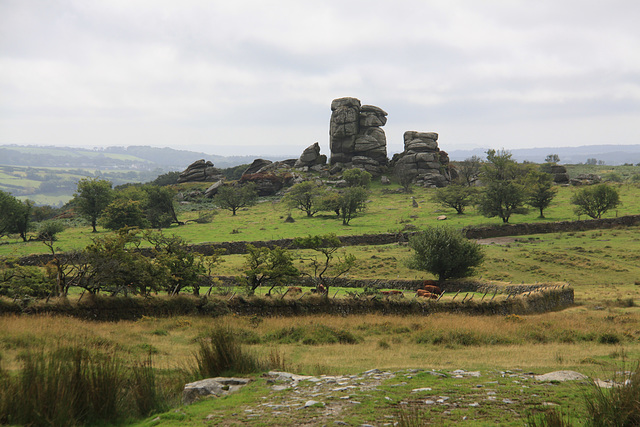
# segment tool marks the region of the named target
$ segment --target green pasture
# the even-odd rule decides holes
[[[339,235],[357,235],[416,230],[428,226],[443,224],[456,227],[503,224],[499,218],[486,218],[471,208],[463,215],[457,215],[453,209],[446,209],[430,201],[435,189],[416,188],[413,194],[384,194],[383,190],[398,188],[394,186],[383,187],[378,184],[373,189],[365,212],[352,220],[347,227],[333,214],[321,212],[310,218],[298,210],[291,210],[282,204],[278,198],[264,198],[257,205],[241,210],[235,217],[227,210],[220,210],[211,223],[199,224],[191,221],[186,225],[170,227],[163,232],[183,237],[190,243],[269,240],[332,233]],[[513,215],[510,220],[511,224],[562,221],[588,218],[574,215],[570,199],[576,189],[571,187],[560,187],[557,196],[552,205],[545,213],[545,219],[538,218],[538,212],[534,210],[525,215]],[[617,186],[623,203],[616,211],[607,212],[606,217],[640,214],[640,187],[628,184]],[[95,236],[88,225],[84,227],[69,228],[60,235],[56,246],[63,251],[85,247]],[[46,253],[46,247],[38,242],[21,243],[19,239],[3,237],[0,241],[0,255],[22,256],[32,253]],[[183,221],[197,219],[199,212],[213,209],[211,203],[204,205],[193,203],[180,206],[179,218]],[[294,219],[294,223],[286,223],[285,219],[290,212]],[[412,196],[418,202],[419,208],[412,207]],[[448,217],[444,222],[436,219],[441,215]],[[99,234],[107,232],[101,229]],[[188,189],[195,188],[191,184]]]

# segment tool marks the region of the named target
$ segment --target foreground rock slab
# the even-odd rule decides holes
[[[220,397],[237,391],[247,384],[252,380],[244,378],[222,377],[216,377],[202,380],[186,384],[183,391],[182,399],[184,404],[188,405],[202,398],[212,396]]]

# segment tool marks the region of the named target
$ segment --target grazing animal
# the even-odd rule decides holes
[[[402,296],[404,295],[402,291],[396,290],[392,290],[388,291],[381,291],[380,293],[383,295],[387,296],[398,295]]]
[[[424,285],[422,289],[432,293],[439,294],[441,293],[441,289],[437,286],[431,285]]]
[[[290,286],[292,287],[288,287],[287,292],[287,293],[292,294],[297,294],[302,293],[302,288],[300,287]]]
[[[422,289],[418,289],[420,290],[417,290],[416,295],[418,297],[422,297],[430,299],[437,299],[438,297],[438,295],[427,291]]]
[[[435,280],[426,280],[423,282],[423,286],[429,285],[432,286],[437,286],[438,284],[439,283]]]

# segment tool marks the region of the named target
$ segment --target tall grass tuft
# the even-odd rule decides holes
[[[529,427],[570,427],[574,425],[569,416],[564,414],[560,409],[551,409],[537,414],[529,414],[526,425]]]
[[[591,392],[585,395],[585,399],[589,421],[588,425],[597,426],[636,426],[640,425],[640,364],[632,371],[615,372],[613,379],[613,386],[609,389],[604,388],[592,381]]]
[[[415,407],[410,408],[412,409],[405,410],[404,408],[400,408],[398,415],[398,421],[397,425],[400,427],[421,427],[426,426],[431,424],[433,420],[431,420],[427,412],[419,410]]]
[[[167,402],[158,386],[151,356],[150,354],[147,359],[133,366],[131,371],[130,388],[130,392],[135,403],[138,413],[142,416],[147,416],[156,412],[161,412],[168,409]]]
[[[201,378],[215,377],[223,375],[246,374],[254,372],[258,372],[266,368],[265,364],[260,362],[254,355],[244,350],[234,336],[233,331],[228,328],[219,327],[212,330],[208,336],[198,340],[198,349],[195,354],[196,364],[194,371],[195,375]]]
[[[146,416],[155,411],[166,408],[156,386],[154,370],[149,359],[130,370],[125,367],[120,359],[111,354],[90,352],[79,344],[66,347],[59,347],[48,352],[29,350],[21,356],[21,368],[13,375],[0,370],[0,424],[13,424],[42,426],[92,425],[110,423],[117,423],[129,417]]]

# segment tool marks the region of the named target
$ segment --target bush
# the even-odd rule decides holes
[[[445,227],[430,227],[409,239],[409,245],[414,251],[407,264],[409,268],[426,271],[437,276],[440,283],[448,279],[466,277],[473,274],[473,270],[483,262],[484,256],[481,246],[474,242],[466,239],[460,231]]]
[[[358,168],[354,168],[343,171],[342,177],[347,183],[348,187],[354,187],[358,186],[360,187],[369,188],[371,181],[372,175],[368,172]]]
[[[48,220],[40,223],[38,229],[37,240],[50,240],[48,241],[56,240],[55,235],[65,230],[65,226],[63,222],[55,220]]]

